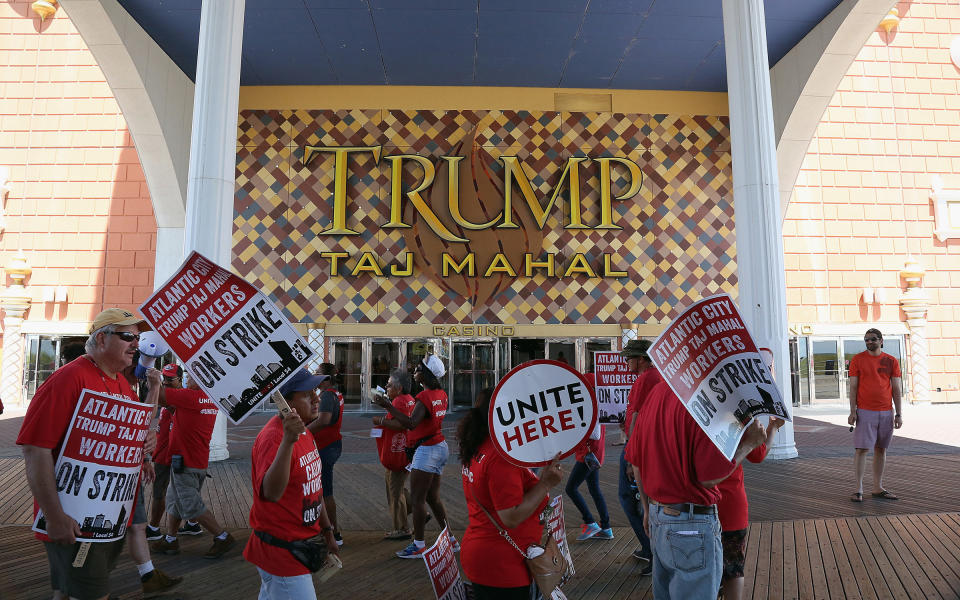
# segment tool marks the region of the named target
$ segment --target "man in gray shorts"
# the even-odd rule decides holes
[[[872,446],[874,450],[873,463],[873,497],[890,500],[898,500],[897,496],[884,488],[882,480],[885,464],[885,452],[891,441],[893,430],[902,427],[901,400],[901,371],[897,359],[890,355],[882,352],[883,338],[879,329],[871,328],[866,333],[864,339],[867,350],[854,356],[849,365],[850,412],[848,423],[856,428],[854,433],[855,455],[855,472],[857,480],[857,491],[850,496],[853,502],[863,502],[863,480],[867,452]]]

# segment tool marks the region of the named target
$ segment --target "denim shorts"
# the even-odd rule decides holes
[[[441,475],[449,457],[449,449],[445,440],[437,444],[429,446],[423,445],[419,446],[416,450],[411,465],[411,470],[417,470],[434,474]]]

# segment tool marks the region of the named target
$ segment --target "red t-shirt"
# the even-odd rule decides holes
[[[628,404],[625,413],[624,425],[626,428],[629,424],[631,415],[636,415],[650,391],[656,384],[664,380],[658,370],[654,367],[649,367],[642,373],[638,377],[635,381],[628,396]],[[634,429],[637,427],[634,423]]]
[[[30,445],[52,450],[54,463],[57,459],[82,390],[87,389],[134,401],[140,401],[125,378],[119,375],[114,378],[110,378],[87,358],[80,357],[57,370],[39,387],[29,405],[16,441],[17,445]],[[34,537],[43,541],[50,540],[46,535],[37,533]],[[34,518],[40,506],[34,502]]]
[[[517,506],[522,502],[524,494],[540,480],[530,469],[514,466],[503,459],[494,448],[492,440],[488,438],[480,446],[469,466],[462,468],[462,482],[468,509],[468,526],[462,540],[461,563],[467,578],[471,581],[483,585],[499,587],[517,587],[529,585],[531,579],[523,556],[505,540],[481,508],[481,504],[496,519],[497,511]],[[543,531],[539,518],[550,497],[545,495],[537,510],[517,527],[507,530],[514,541],[524,552],[529,545],[541,543]]]
[[[858,377],[857,406],[862,409],[880,411],[887,411],[892,409],[892,393],[891,380],[895,377],[901,377],[901,371],[898,361],[891,355],[882,352],[879,356],[874,356],[865,351],[854,356],[850,363],[849,372],[850,377]]]
[[[254,493],[252,506],[249,515],[249,524],[252,529],[262,531],[283,540],[290,541],[309,539],[320,533],[321,527],[318,521],[322,504],[321,461],[313,437],[309,435],[300,435],[292,448],[289,481],[283,494],[277,502],[271,502],[264,499],[261,494],[263,479],[274,460],[283,437],[283,426],[279,416],[273,416],[258,435],[252,448],[251,465],[251,476]],[[252,532],[242,555],[247,561],[276,576],[287,577],[306,574],[311,572],[286,549],[267,544]]]
[[[589,437],[582,443],[575,448],[575,459],[579,462],[583,462],[585,457],[588,452],[592,452],[601,464],[603,464],[605,455],[605,428],[598,424],[600,429],[600,439],[594,440]]]
[[[395,471],[402,471],[409,462],[406,457],[405,449],[406,445],[406,430],[399,431],[380,426],[383,431],[382,437],[375,438],[381,463],[386,467]],[[417,401],[410,394],[400,394],[393,399],[392,405],[407,416],[411,414]],[[386,413],[385,420],[393,419],[393,415]]]
[[[717,504],[718,514],[723,531],[734,531],[746,529],[749,523],[748,512],[748,500],[743,482],[744,478],[742,465],[738,465],[731,475],[715,487],[721,492],[721,498]],[[763,461],[767,453],[766,444],[762,444],[747,455],[747,460],[754,463],[759,463]]]
[[[206,469],[208,465],[210,443],[218,411],[217,406],[202,390],[186,389],[166,389],[166,404],[175,408],[172,429],[170,433],[170,455],[182,455],[186,467],[197,469]]]
[[[425,389],[416,396],[416,401],[423,403],[427,410],[427,416],[413,429],[407,432],[407,445],[413,447],[418,441],[423,440],[420,445],[428,446],[438,444],[445,440],[441,428],[443,419],[447,411],[448,403],[446,392],[441,389]]]
[[[327,393],[334,395],[339,405],[339,409],[336,417],[336,421],[313,433],[314,438],[318,448],[322,449],[337,441],[342,439],[341,429],[343,420],[344,397],[340,392],[332,388],[328,388],[320,391],[321,395]]]
[[[636,456],[643,488],[647,496],[660,503],[693,503],[703,505],[714,505],[721,497],[717,488],[705,488],[698,482],[719,479],[727,476],[735,469],[735,464],[725,458],[703,431],[666,383],[660,383],[654,387],[641,407],[635,432],[639,437]]]
[[[649,394],[655,386],[663,381],[662,374],[654,367],[648,367],[638,378],[635,382],[628,398],[628,405],[627,414],[635,414],[634,420],[639,420],[638,415]],[[634,423],[633,430],[625,448],[625,459],[632,464],[637,464],[638,442],[637,432],[639,423]]]
[[[156,464],[169,465],[171,462],[171,455],[169,443],[169,439],[173,424],[173,412],[165,407],[161,407],[160,414],[156,430],[157,434],[157,439],[156,448],[153,455],[153,462]]]

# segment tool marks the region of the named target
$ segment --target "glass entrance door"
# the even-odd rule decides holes
[[[454,408],[467,408],[471,407],[475,398],[482,389],[494,387],[496,382],[496,355],[494,342],[458,342],[454,341],[453,346],[451,377],[451,396],[448,404]]]
[[[842,370],[838,352],[838,344],[836,339],[814,339],[812,343],[813,349],[812,357],[813,367],[813,386],[816,399],[823,402],[840,402],[840,381]]]
[[[333,358],[338,374],[339,381],[335,382],[339,390],[344,395],[345,409],[359,409],[363,400],[363,350],[361,341],[337,341],[332,344],[333,348]]]

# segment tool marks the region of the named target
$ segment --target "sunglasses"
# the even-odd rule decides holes
[[[140,337],[139,334],[128,332],[107,332],[108,334],[117,336],[122,340],[129,343],[130,342],[138,341]]]
[[[879,338],[874,337],[870,337],[868,338],[864,338],[864,341],[867,342],[874,342],[879,341]]]

